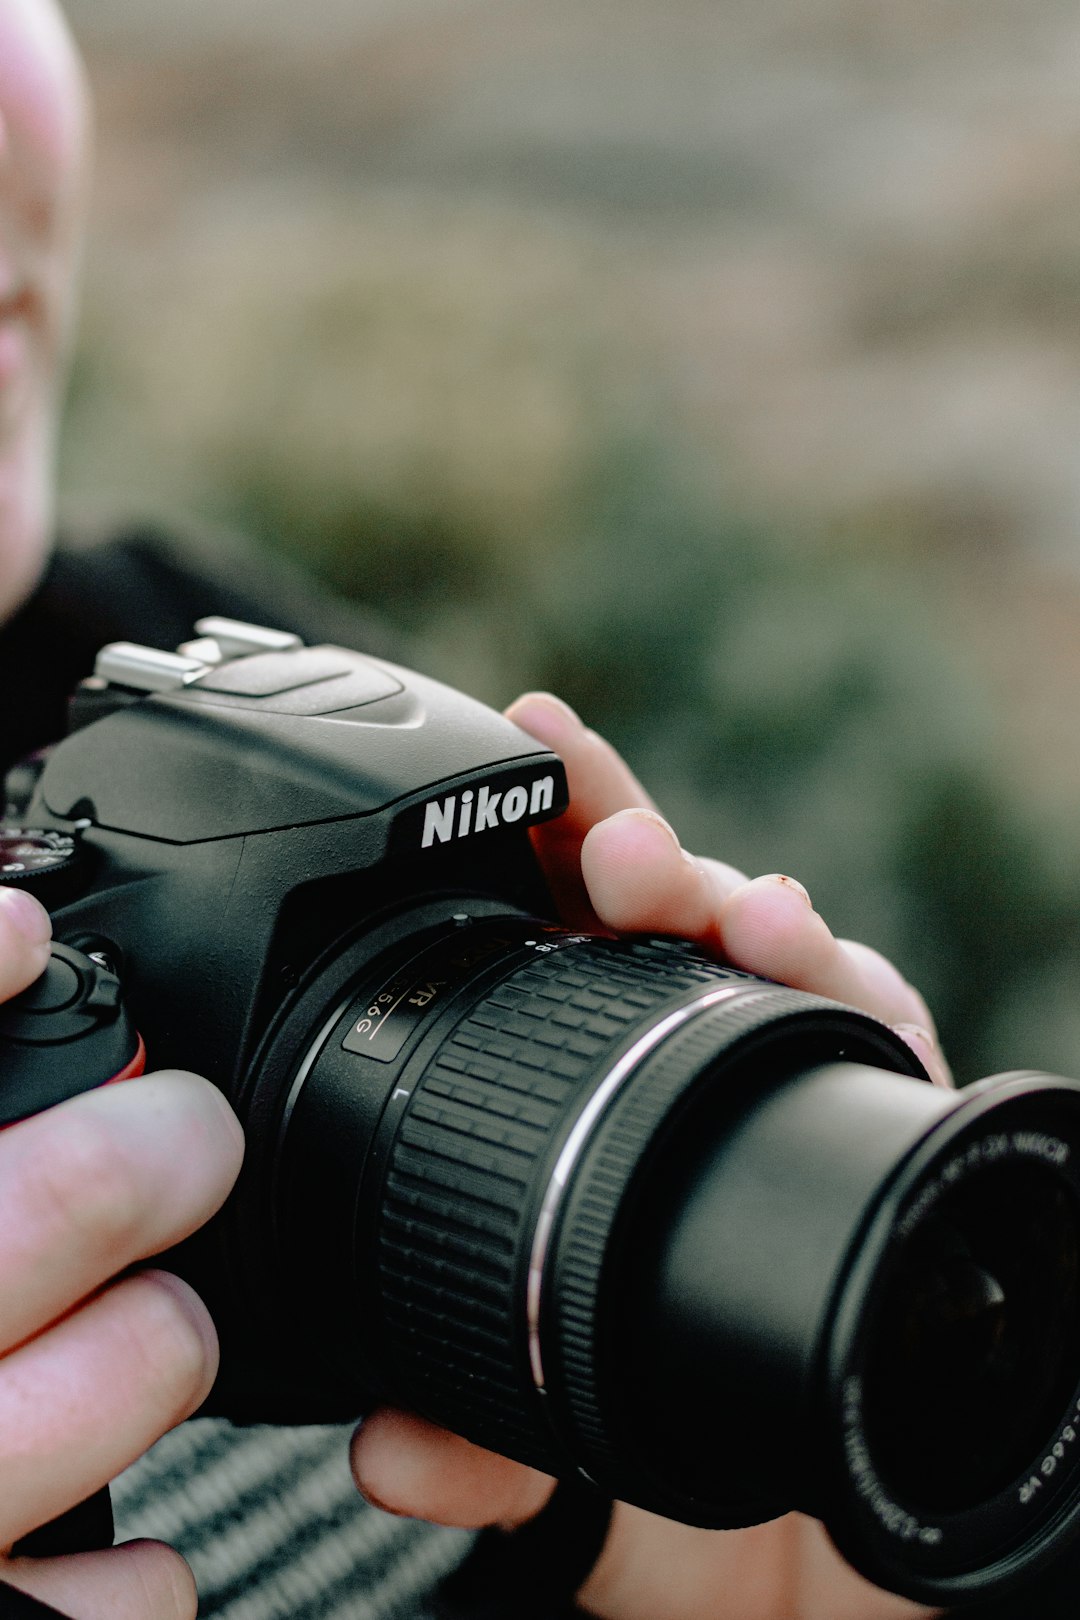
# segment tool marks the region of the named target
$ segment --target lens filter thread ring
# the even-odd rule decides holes
[[[833,1474],[829,1530],[837,1544],[871,1578],[920,1602],[950,1605],[1018,1587],[1059,1555],[1066,1534],[1080,1526],[1080,1386],[1061,1399],[1059,1414],[1014,1479],[979,1500],[930,1510],[889,1478],[863,1410],[868,1348],[877,1332],[876,1303],[889,1278],[892,1252],[928,1213],[933,1218],[944,1190],[1033,1160],[1027,1146],[1064,1130],[1072,1114],[1070,1162],[1041,1166],[1048,1177],[1060,1177],[1080,1207],[1080,1083],[1026,1071],[981,1082],[959,1095],[954,1109],[903,1168],[881,1202],[838,1302],[829,1336],[827,1404],[834,1417],[830,1442],[822,1447],[822,1471]],[[1040,1459],[1054,1470],[1048,1489],[1026,1499],[1025,1482],[1041,1474]],[[949,1172],[951,1164],[963,1165],[963,1176],[953,1180]],[[1061,1449],[1054,1443],[1069,1430],[1069,1443]],[[1014,1143],[998,1155],[997,1143]]]
[[[718,1078],[719,1070],[742,1060],[749,1042],[761,1042],[760,1057],[731,1099],[733,1115],[749,1094],[775,1082],[766,1079],[770,1056],[797,1034],[802,1042],[818,1038],[821,1063],[839,1059],[884,1065],[912,1075],[917,1066],[909,1049],[883,1025],[864,1014],[821,998],[751,981],[731,1000],[716,1006],[701,1005],[698,1015],[646,1056],[595,1127],[573,1183],[567,1189],[541,1293],[541,1332],[550,1369],[548,1388],[553,1419],[564,1426],[568,1448],[587,1459],[588,1476],[612,1491],[625,1490],[626,1449],[634,1445],[611,1401],[601,1338],[607,1317],[602,1296],[610,1277],[618,1224],[625,1212],[633,1183],[684,1103]],[[754,1522],[786,1510],[790,1503],[768,1501],[743,1487],[737,1508],[728,1498],[693,1503],[657,1479],[652,1500],[636,1495],[638,1505],[717,1527]]]

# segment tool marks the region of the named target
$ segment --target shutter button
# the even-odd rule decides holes
[[[79,995],[82,987],[79,974],[71,964],[53,954],[46,970],[40,977],[21,997],[20,1008],[23,1013],[36,1014],[53,1013],[69,1006]]]
[[[145,1054],[138,1034],[123,1003],[121,982],[103,958],[54,941],[48,967],[29,988],[0,1006],[0,1128],[109,1081],[142,1072]]]

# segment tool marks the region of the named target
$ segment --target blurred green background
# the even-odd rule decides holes
[[[530,684],[551,685],[624,750],[689,843],[749,869],[795,872],[835,927],[888,951],[931,998],[960,1075],[1037,1065],[1080,1074],[1080,775],[1076,714],[1080,661],[1080,15],[1056,0],[895,0],[886,8],[842,0],[508,0],[186,0],[67,0],[97,93],[100,155],[82,340],[74,372],[63,472],[66,505],[78,520],[155,515],[246,534],[378,609],[409,636],[416,663],[498,703]]]

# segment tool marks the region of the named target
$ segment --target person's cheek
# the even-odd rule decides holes
[[[88,121],[88,101],[81,66],[60,14],[48,3],[28,7],[17,3],[7,16],[0,15],[0,162],[11,208],[22,212],[24,224],[35,237],[48,236],[69,211],[80,192]]]
[[[0,621],[32,590],[43,565],[52,525],[52,459],[58,405],[70,347],[89,144],[89,102],[81,63],[55,0],[0,0]]]

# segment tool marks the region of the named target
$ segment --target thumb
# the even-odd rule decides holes
[[[358,1487],[367,1500],[385,1511],[471,1529],[495,1524],[509,1529],[538,1514],[554,1490],[555,1480],[442,1429],[418,1415],[382,1407],[367,1417],[352,1438],[351,1466]]]
[[[31,894],[19,889],[0,887],[0,1002],[8,1000],[26,988],[38,978],[48,964],[51,933],[51,921],[45,909]]]

